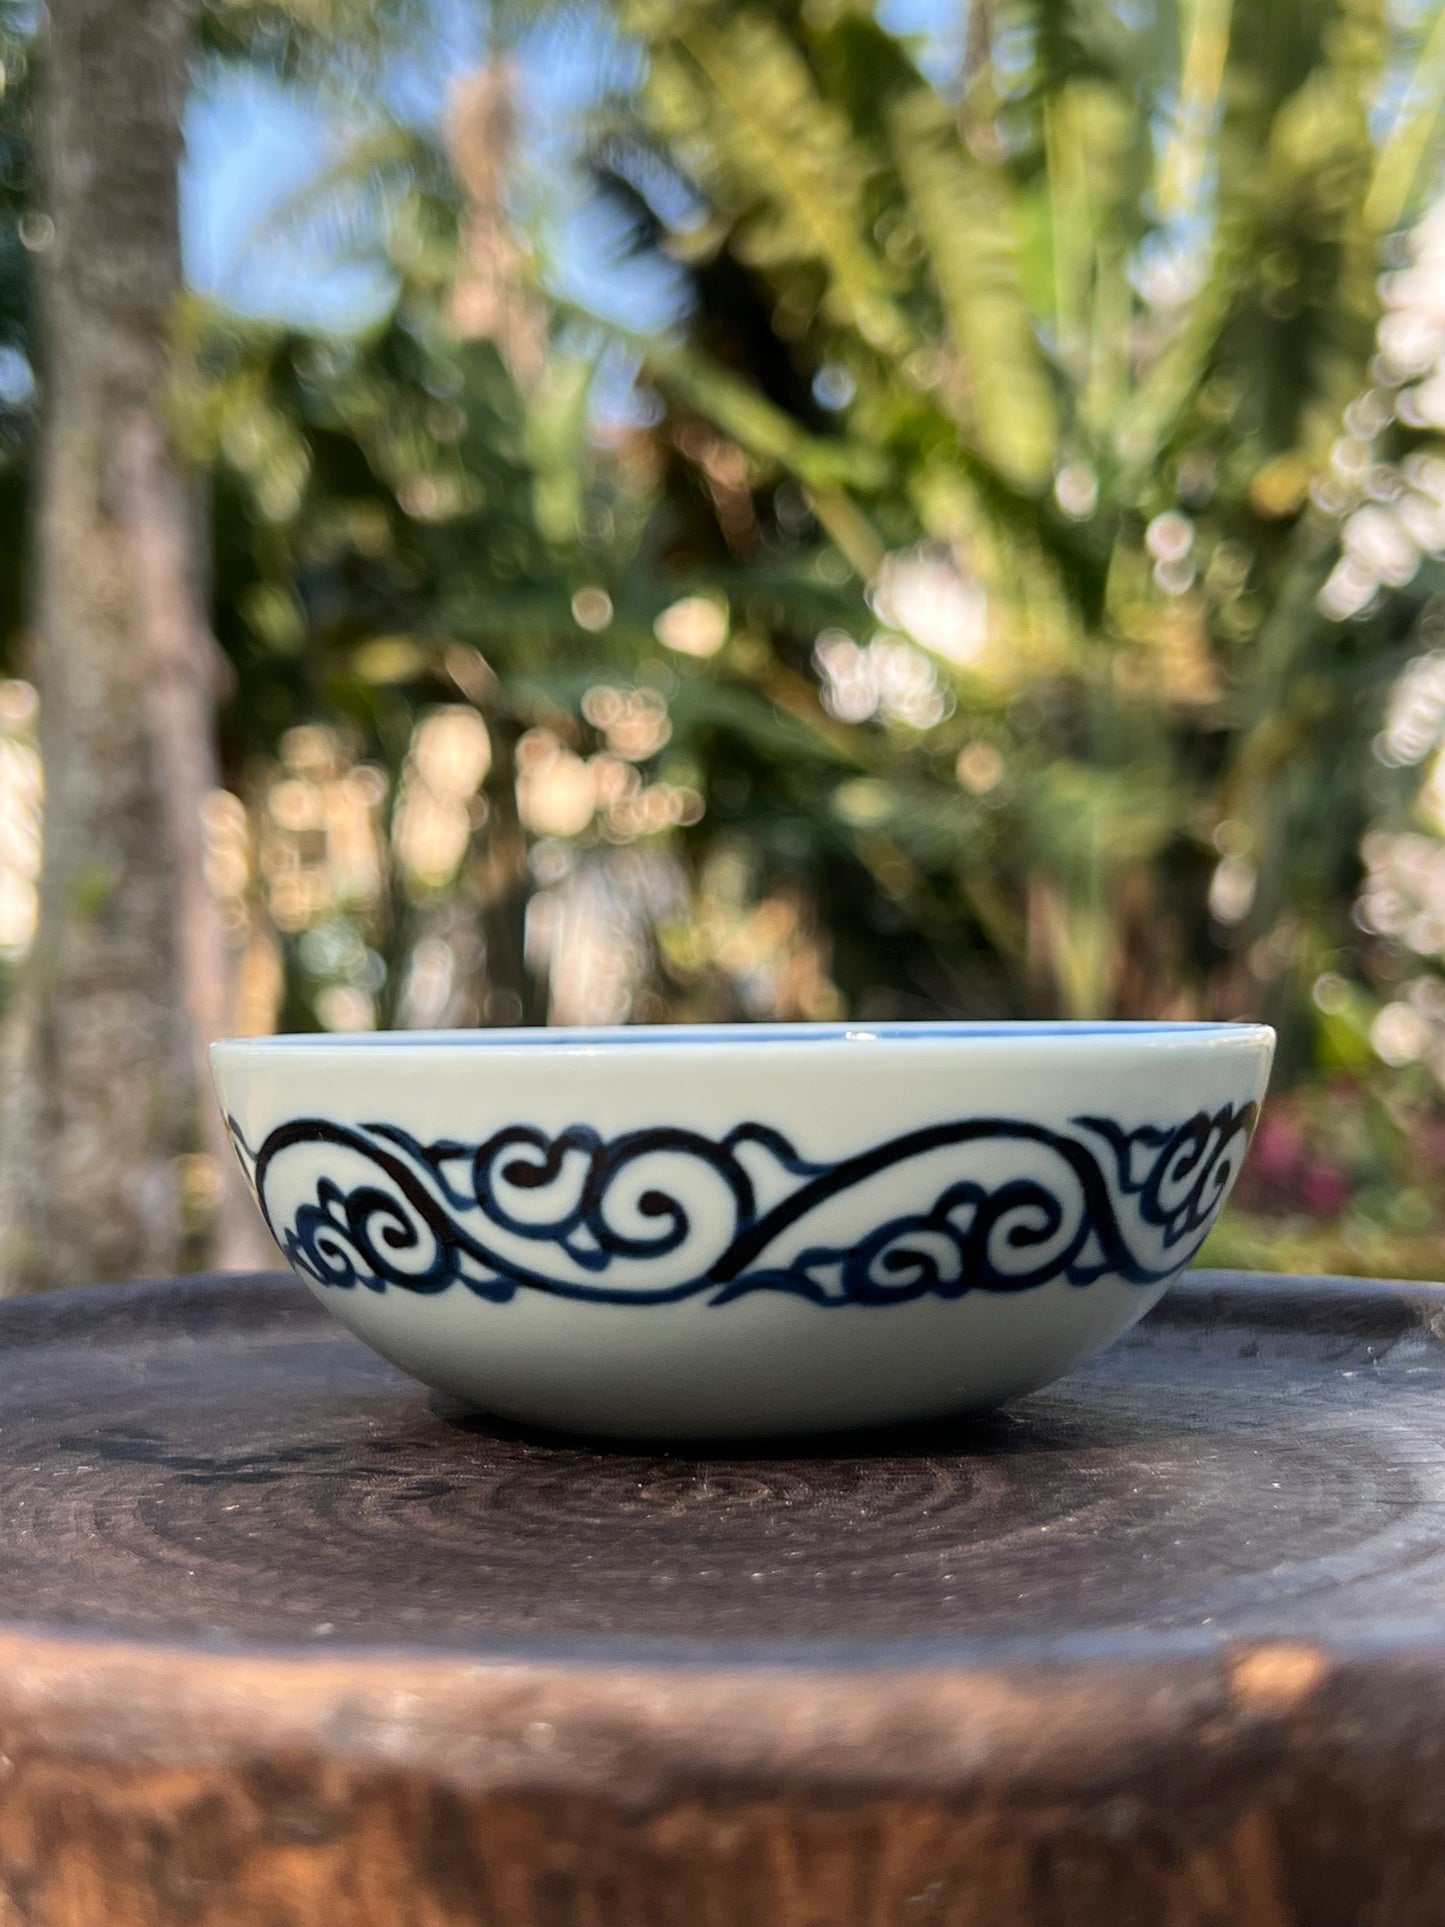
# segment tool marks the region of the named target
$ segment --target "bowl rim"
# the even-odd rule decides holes
[[[619,1050],[715,1051],[762,1046],[811,1050],[952,1045],[1005,1045],[1011,1048],[1097,1047],[1118,1042],[1153,1050],[1187,1047],[1274,1049],[1275,1031],[1264,1023],[1225,1021],[923,1020],[898,1022],[684,1024],[593,1027],[550,1027],[283,1034],[223,1039],[209,1046],[213,1062],[242,1057],[342,1056],[446,1050],[458,1053],[502,1051],[539,1055],[571,1054],[590,1055]]]

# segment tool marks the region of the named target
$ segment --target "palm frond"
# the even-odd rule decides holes
[[[762,266],[792,259],[815,262],[825,274],[827,306],[880,352],[900,354],[911,345],[911,330],[895,299],[897,276],[870,242],[865,200],[870,159],[836,108],[823,99],[797,47],[768,15],[744,11],[718,25],[699,8],[683,7],[664,46],[654,49],[652,89],[664,95],[670,82],[683,90],[681,112],[701,97],[707,124],[737,188],[732,211],[741,224],[741,243]]]
[[[1038,488],[1051,473],[1059,439],[1054,396],[1017,275],[1017,216],[1005,177],[969,157],[937,97],[921,87],[896,102],[889,120],[899,172],[928,250],[929,264],[960,362],[962,415],[983,454],[1016,486]]]

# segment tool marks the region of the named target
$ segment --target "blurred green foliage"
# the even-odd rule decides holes
[[[240,844],[226,887],[238,951],[274,956],[270,1013],[287,1025],[605,1016],[1267,1016],[1282,1029],[1281,1099],[1248,1205],[1217,1249],[1255,1261],[1422,1270],[1439,1224],[1439,945],[1370,920],[1362,838],[1445,835],[1420,802],[1436,740],[1393,760],[1372,751],[1403,666],[1429,646],[1445,540],[1426,352],[1383,324],[1436,297],[1386,283],[1423,272],[1412,230],[1436,185],[1445,14],[1372,0],[1164,0],[1129,11],[1103,0],[971,0],[957,49],[908,38],[863,0],[624,0],[587,30],[623,33],[639,51],[641,82],[590,110],[581,137],[592,186],[642,256],[671,262],[684,292],[676,328],[632,335],[557,294],[510,198],[507,37],[528,31],[529,9],[498,12],[491,114],[438,133],[379,122],[304,208],[386,263],[395,299],[376,326],[342,339],[239,320],[194,300],[176,323],[175,432],[212,491],[215,628],[236,673],[222,734]],[[406,6],[347,0],[256,7],[214,0],[203,16],[208,55],[351,82],[415,24]],[[8,85],[0,111],[0,336],[44,371],[27,306],[26,248],[44,244],[29,177],[24,16],[0,16]],[[28,393],[0,390],[0,509],[9,557],[21,556]],[[374,848],[349,885],[322,879],[344,796],[363,799]],[[16,670],[23,584],[13,564],[0,581]],[[482,718],[481,737],[421,731],[460,709]]]
[[[1127,32],[1110,6],[976,8],[954,99],[943,97],[866,9],[637,5],[628,17],[652,48],[644,104],[653,137],[706,201],[707,217],[672,242],[696,260],[726,252],[741,268],[775,350],[761,361],[849,397],[832,410],[826,444],[848,446],[858,479],[834,484],[793,461],[821,524],[865,580],[885,553],[921,543],[989,597],[983,633],[961,640],[949,721],[925,732],[876,730],[898,799],[873,829],[870,845],[907,885],[895,899],[952,970],[973,950],[990,953],[1027,1007],[1075,1015],[1268,1012],[1298,1030],[1301,993],[1348,934],[1349,875],[1362,801],[1339,784],[1341,766],[1364,770],[1368,720],[1360,699],[1388,673],[1388,621],[1341,626],[1316,611],[1337,531],[1308,504],[1347,406],[1370,383],[1378,236],[1367,206],[1383,161],[1365,107],[1387,55],[1383,9],[1304,3],[1270,15],[1197,4]],[[974,798],[957,759],[980,742],[998,750],[1003,771]],[[1236,895],[1211,916],[1208,888],[1223,856],[1235,861]]]

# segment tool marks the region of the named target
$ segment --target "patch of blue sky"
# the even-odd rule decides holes
[[[686,286],[681,272],[654,252],[636,252],[626,217],[614,202],[598,191],[584,164],[590,133],[611,100],[624,101],[644,78],[639,49],[620,34],[604,10],[587,8],[537,23],[516,45],[524,114],[517,199],[519,218],[539,246],[545,282],[561,300],[637,335],[661,332],[676,324],[685,310]]]
[[[386,62],[373,106],[240,67],[212,66],[199,72],[187,113],[181,232],[187,273],[192,285],[235,313],[305,328],[352,333],[380,320],[396,293],[378,222],[369,236],[338,204],[328,220],[325,194],[304,218],[296,214],[383,114],[439,136],[450,85],[489,55],[486,11],[467,0],[436,0],[427,32]],[[626,96],[641,80],[641,58],[601,10],[574,9],[528,27],[510,46],[519,76],[519,145],[513,191],[518,221],[536,246],[544,280],[558,298],[626,331],[647,335],[675,325],[685,311],[685,281],[680,271],[654,252],[636,252],[625,216],[593,183],[583,163],[589,129],[609,98]]]
[[[923,73],[938,87],[947,88],[957,77],[962,67],[969,10],[957,0],[879,0],[876,10],[881,26],[908,44]]]
[[[213,67],[198,76],[185,117],[186,152],[181,174],[182,252],[190,284],[225,308],[242,315],[308,329],[347,332],[365,327],[385,312],[395,291],[384,261],[319,243],[317,222],[293,223],[288,217],[306,191],[340,160],[346,136],[335,109],[302,88],[241,67]]]

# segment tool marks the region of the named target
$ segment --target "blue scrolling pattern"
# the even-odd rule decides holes
[[[484,1299],[505,1303],[522,1290],[622,1306],[700,1298],[717,1307],[758,1291],[786,1292],[823,1306],[894,1304],[922,1297],[1023,1291],[1058,1278],[1081,1287],[1108,1273],[1143,1287],[1166,1281],[1192,1259],[1212,1226],[1252,1132],[1257,1106],[1250,1102],[1169,1124],[1128,1130],[1109,1118],[1078,1116],[1067,1131],[1008,1117],[965,1119],[919,1128],[829,1165],[806,1161],[777,1130],[745,1122],[718,1140],[678,1126],[640,1129],[606,1139],[578,1124],[551,1136],[528,1125],[509,1126],[475,1146],[449,1140],[424,1145],[395,1126],[301,1118],[275,1128],[254,1151],[232,1119],[229,1127],[270,1229],[291,1264],[322,1286],[436,1293],[457,1284]]]

